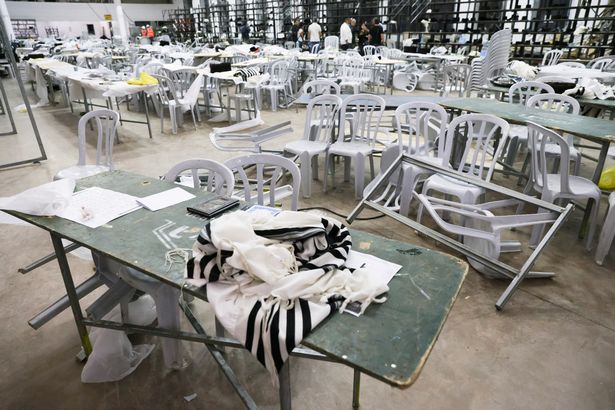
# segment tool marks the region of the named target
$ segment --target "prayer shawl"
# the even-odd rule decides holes
[[[338,221],[303,212],[281,212],[275,216],[265,212],[252,212],[237,211],[213,220],[203,228],[193,248],[193,256],[187,263],[187,280],[198,286],[207,285],[207,296],[220,323],[251,352],[268,370],[274,379],[291,352],[311,330],[333,312],[350,302],[360,301],[364,310],[372,301],[382,303],[386,298],[376,298],[388,290],[387,286],[363,269],[351,269],[344,266],[352,245],[349,230]]]

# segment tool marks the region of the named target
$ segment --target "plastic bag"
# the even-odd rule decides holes
[[[615,167],[611,167],[603,171],[600,178],[598,185],[600,189],[606,190],[608,191],[615,190]]]
[[[7,210],[12,210],[32,215],[45,216],[52,216],[60,214],[68,205],[75,187],[75,180],[71,179],[63,179],[32,188],[10,197],[0,197],[0,209]]]
[[[132,373],[138,366],[152,351],[155,345],[151,344],[138,345],[133,347],[125,332],[100,328],[94,328],[90,333],[93,349],[82,371],[81,378],[82,383],[97,383],[118,381]],[[133,324],[142,325],[150,324],[156,317],[154,301],[148,294],[129,304],[129,313],[126,321]],[[120,307],[116,306],[111,312],[104,316],[104,320],[121,321]]]
[[[139,78],[132,78],[127,81],[128,84],[133,85],[154,85],[158,84],[158,80],[149,74],[143,71],[139,74]]]

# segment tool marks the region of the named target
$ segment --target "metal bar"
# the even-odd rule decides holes
[[[521,268],[518,275],[513,279],[507,288],[502,294],[495,304],[496,310],[502,310],[504,306],[528,274],[530,270],[541,253],[546,247],[552,239],[557,231],[567,218],[572,211],[574,207],[572,204],[568,204],[563,212],[562,212],[527,260]]]
[[[284,364],[280,370],[278,375],[279,379],[279,391],[280,409],[285,410],[291,410],[292,408],[291,388],[290,379],[290,360],[287,360]]]
[[[145,113],[146,117],[146,121],[148,129],[148,131],[150,139],[152,139],[153,138],[152,133],[150,121],[148,104],[147,97],[148,97],[146,93],[144,92],[142,92],[144,97]]]
[[[55,252],[37,260],[23,268],[19,268],[18,271],[20,273],[25,274],[35,269],[48,263],[56,258]],[[71,244],[64,247],[64,252],[68,253],[80,247],[80,245],[75,243],[71,243]]]
[[[446,175],[451,177],[486,189],[492,191],[532,204],[550,211],[559,213],[563,212],[564,208],[541,200],[537,198],[523,194],[513,190],[481,179],[467,174],[462,174],[455,170],[436,166],[405,154],[403,154],[402,159],[403,162],[412,164],[432,171],[439,174]]]
[[[0,169],[30,163],[38,163],[42,160],[46,160],[47,158],[45,150],[35,121],[24,84],[17,68],[17,64],[13,52],[6,52],[6,57],[15,75],[16,80],[28,114],[29,119],[33,129],[40,155],[38,157],[0,165]],[[4,50],[12,50],[10,42],[6,34],[4,25],[0,24],[0,38]],[[9,106],[6,110],[10,110]]]
[[[355,409],[359,408],[360,404],[360,378],[361,372],[355,368],[353,376],[353,392],[352,405],[353,409]]]
[[[61,237],[55,233],[50,233],[52,242],[56,255],[67,294],[73,314],[84,352],[87,355],[91,354],[92,348],[88,333],[84,323],[83,316],[74,284],[62,242]]]
[[[425,226],[419,223],[387,209],[387,208],[371,201],[365,201],[365,204],[422,233],[464,255],[469,256],[488,266],[488,267],[509,278],[512,279],[518,274],[518,270],[502,262],[477,253],[470,247],[455,240],[439,232]]]

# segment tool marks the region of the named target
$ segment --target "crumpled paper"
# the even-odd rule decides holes
[[[35,187],[9,197],[0,197],[0,209],[16,211],[32,215],[43,216],[54,216],[60,214],[68,205],[72,196],[75,186],[75,179],[63,179]]]

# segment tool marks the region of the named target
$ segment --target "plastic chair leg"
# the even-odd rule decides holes
[[[597,247],[595,257],[595,262],[601,266],[611,247],[613,240],[615,236],[615,208],[611,208],[608,212],[604,222],[602,225],[601,233],[600,233]]]
[[[355,166],[355,197],[361,200],[364,187],[365,171],[365,155],[359,154],[354,158]]]
[[[592,246],[593,238],[596,229],[600,200],[600,196],[588,200],[588,205],[590,200],[593,201],[593,205],[591,211],[590,219],[589,224],[589,230],[587,234],[586,243],[585,247],[587,251],[590,251]]]

